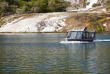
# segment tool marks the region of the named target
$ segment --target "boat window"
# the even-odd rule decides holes
[[[89,39],[89,33],[88,32],[84,32],[83,35],[83,37],[81,38],[85,39]]]
[[[89,34],[88,40],[89,39],[93,39],[92,34],[92,32],[87,34]]]
[[[71,33],[70,30],[67,34],[67,38],[70,38]]]
[[[86,38],[88,39],[92,39],[92,33],[88,32],[86,32]]]
[[[83,34],[82,39],[86,39],[86,32],[83,32]]]
[[[76,36],[77,32],[71,32],[71,34],[70,38],[72,39],[76,39]]]
[[[93,39],[95,37],[95,33],[93,31],[92,35]]]
[[[77,38],[75,39],[82,39],[82,36],[83,32],[77,32]]]
[[[94,32],[84,32],[83,35],[83,37],[81,38],[86,39],[93,39],[94,37]]]
[[[95,33],[93,32],[85,32],[81,31],[83,32],[79,31],[80,32],[73,31],[69,31],[67,35],[67,38],[76,39],[94,39],[95,35]]]

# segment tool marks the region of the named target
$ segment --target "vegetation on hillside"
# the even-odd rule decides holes
[[[2,16],[4,16],[12,14],[18,13],[22,16],[21,14],[26,13],[40,13],[51,12],[55,12],[66,11],[66,9],[70,4],[70,3],[64,0],[0,0],[0,26],[1,26],[6,22],[8,21],[4,21],[1,17]],[[89,13],[85,14],[87,13],[78,14],[72,13],[75,15],[73,15],[69,18],[68,18],[66,22],[67,24],[68,25],[61,29],[64,30],[65,32],[71,28],[72,29],[73,27],[88,26],[88,29],[92,30],[96,30],[98,32],[100,31],[101,32],[105,31],[105,27],[102,25],[106,22],[110,20],[110,18],[108,14],[104,15],[99,13],[97,14],[94,13],[94,14]],[[106,3],[103,4],[105,5],[104,8],[106,7],[107,10],[110,11],[110,0],[105,1],[103,0],[99,0],[99,3],[93,4],[93,7],[99,6],[103,5],[101,3],[102,1]],[[77,8],[77,9],[81,7],[77,4],[75,4],[71,6],[73,6],[73,8]],[[84,0],[84,5],[83,5],[84,7],[89,4],[91,3],[87,2],[86,1],[88,0]],[[30,14],[26,14],[27,17]],[[16,18],[12,18],[11,21],[14,19]],[[77,25],[72,25],[72,24],[76,24]],[[65,30],[64,29],[65,27]]]
[[[101,6],[101,3],[95,3],[91,6],[94,7]]]
[[[84,27],[88,27],[88,30],[93,30],[97,32],[101,32],[110,31],[109,29],[108,31],[109,27],[108,29],[103,25],[106,23],[108,27],[109,26],[109,22],[108,21],[110,20],[109,15],[110,17],[110,14],[102,13],[73,13],[75,14],[71,13],[72,15],[69,17],[68,18],[66,21],[66,23],[67,25],[63,27],[60,31],[60,32],[64,31],[62,32],[67,32],[67,31],[72,29],[75,28],[79,28],[79,29]]]
[[[66,11],[66,8],[70,6],[71,4],[70,2],[63,0],[0,0],[0,15],[3,16],[16,13],[22,13],[20,14],[25,13],[40,13],[51,12],[55,12]],[[98,3],[92,5],[94,6],[92,7],[101,6],[102,4],[105,5],[107,10],[109,11],[110,9],[110,0],[104,1],[106,0],[98,0]],[[83,7],[87,7],[85,6],[91,3],[87,2],[87,0],[81,0],[82,4],[83,2]],[[81,5],[75,4],[72,5],[73,8],[77,8],[77,10],[80,6]]]
[[[109,12],[110,10],[110,0],[108,0],[106,3],[106,8]]]
[[[66,9],[70,4],[71,3],[63,0],[0,0],[0,15],[4,16],[5,15],[17,13],[40,13],[44,12],[42,13],[49,12],[53,12],[62,11],[66,11]]]

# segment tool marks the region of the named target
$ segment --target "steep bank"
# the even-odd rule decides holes
[[[70,7],[67,8],[67,11],[74,11],[83,12],[81,11],[86,12],[84,11],[89,12],[93,11],[98,12],[106,12],[107,11],[107,7],[106,4],[107,0],[66,0],[64,1],[69,1],[71,3]]]
[[[12,15],[5,17],[0,20],[2,25],[0,29],[0,32],[67,32],[69,30],[75,29],[79,28],[80,29],[86,26],[87,26],[89,30],[96,30],[97,32],[102,31],[110,31],[110,14],[108,13],[83,13],[67,12],[59,12],[57,13],[38,13],[40,14],[36,13],[32,14]]]

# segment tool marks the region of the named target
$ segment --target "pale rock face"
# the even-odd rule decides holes
[[[93,4],[98,2],[98,0],[88,0],[86,1],[91,3],[85,7],[87,8],[92,8],[92,6]]]
[[[64,0],[67,1],[71,2],[71,4],[79,4],[80,0]]]
[[[5,24],[0,28],[0,32],[53,32],[57,31],[62,28],[62,27],[66,25],[65,20],[67,19],[64,19],[70,16],[68,15],[60,15],[63,13],[44,13],[46,14],[42,14],[36,15],[32,17],[22,18],[24,17],[20,18],[19,18],[11,22],[9,22]]]

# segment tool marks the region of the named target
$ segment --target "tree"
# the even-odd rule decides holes
[[[47,5],[48,5],[48,1],[46,0],[38,0],[35,5],[36,5],[37,9],[38,7],[38,12],[47,12],[48,11],[47,8],[48,8]]]
[[[9,13],[7,14],[20,13],[30,13],[37,12],[41,13],[48,12],[55,12],[62,11],[66,11],[66,6],[67,8],[70,4],[70,3],[64,0],[0,0],[0,14],[3,14],[1,13],[5,14]]]
[[[4,13],[6,13],[7,10],[9,5],[8,4],[7,2],[0,2],[0,15],[2,15],[3,17]]]
[[[70,6],[70,2],[69,2],[62,0],[49,0],[48,5],[48,7],[49,11],[53,12],[58,11],[65,11],[66,9],[66,7]]]
[[[110,8],[110,0],[107,0],[106,4],[106,8],[109,12]]]

